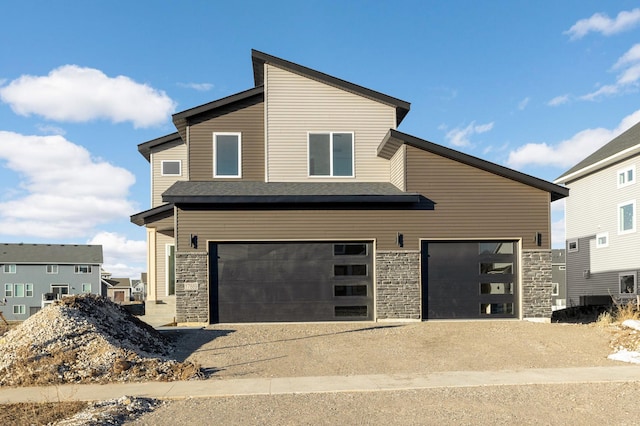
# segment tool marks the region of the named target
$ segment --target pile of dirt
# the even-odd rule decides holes
[[[185,380],[201,377],[199,366],[189,362],[179,362],[169,357],[174,346],[155,329],[133,316],[120,306],[101,296],[82,295],[66,297],[43,309],[0,338],[0,386],[14,386],[47,385],[69,383],[96,383],[158,380],[162,381]]]

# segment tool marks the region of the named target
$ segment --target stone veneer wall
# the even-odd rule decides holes
[[[550,319],[552,314],[552,255],[550,250],[523,250],[522,255],[522,316],[526,319]]]
[[[408,319],[421,320],[421,314],[420,251],[376,251],[376,303],[377,319]]]
[[[176,322],[181,323],[195,322],[202,323],[209,323],[209,308],[208,269],[207,265],[208,261],[208,254],[205,252],[189,252],[187,253],[176,253],[175,265],[176,273]]]

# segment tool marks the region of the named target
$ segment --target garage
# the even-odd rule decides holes
[[[373,320],[373,247],[371,241],[323,242],[209,242],[210,300],[210,323],[328,321]]]
[[[422,241],[421,246],[422,268],[422,319],[479,319],[518,318],[517,288],[517,243],[513,241],[486,240],[488,241]]]

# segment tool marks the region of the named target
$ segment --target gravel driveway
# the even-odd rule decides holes
[[[180,358],[198,362],[213,374],[209,380],[255,377],[279,377],[411,373],[426,373],[444,371],[484,371],[541,368],[617,365],[605,357],[611,353],[609,331],[595,325],[567,324],[544,324],[516,321],[464,322],[427,322],[400,324],[361,323],[337,324],[276,324],[211,326],[203,330],[179,332]],[[489,386],[469,388],[449,388],[408,391],[254,396],[173,401],[131,423],[138,425],[211,424],[503,424],[516,422],[526,424],[637,424],[639,420],[634,412],[640,385],[635,383],[600,383],[581,385]]]

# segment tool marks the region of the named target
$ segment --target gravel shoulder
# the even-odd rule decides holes
[[[545,324],[515,321],[466,322],[428,322],[401,324],[291,324],[217,325],[201,330],[180,332],[178,336],[179,358],[198,363],[212,374],[208,380],[259,377],[282,377],[409,373],[424,374],[446,371],[488,371],[614,365],[619,364],[606,358],[611,352],[611,330],[594,324]],[[404,424],[582,424],[638,424],[635,409],[640,383],[595,383],[565,385],[490,386],[379,392],[363,392],[249,396],[171,401],[130,423],[134,425],[173,425],[178,418],[182,424],[223,424],[227,425],[302,424]]]

